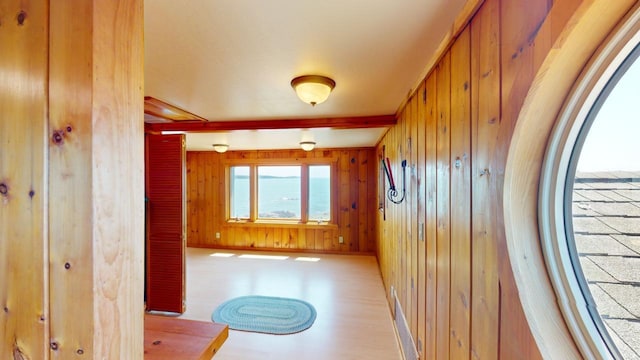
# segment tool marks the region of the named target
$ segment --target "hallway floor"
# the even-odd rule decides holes
[[[260,295],[296,298],[310,302],[317,309],[317,318],[312,327],[300,333],[289,335],[272,335],[230,330],[228,339],[216,356],[215,360],[296,359],[312,360],[327,359],[370,359],[393,360],[402,358],[399,348],[377,263],[374,256],[348,255],[328,255],[233,251],[195,248],[187,248],[187,309],[181,318],[209,321],[212,313],[216,306],[233,297],[248,295]],[[282,259],[245,257],[247,255],[282,256]],[[308,261],[316,257],[318,261]]]

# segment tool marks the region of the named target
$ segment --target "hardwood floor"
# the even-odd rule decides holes
[[[243,252],[224,251],[209,249],[187,248],[187,309],[181,318],[210,321],[211,314],[217,305],[231,298],[246,295],[262,295],[298,298],[310,302],[317,309],[317,318],[312,327],[300,333],[289,335],[272,335],[230,330],[229,337],[215,357],[216,360],[291,359],[313,360],[318,359],[374,359],[389,360],[402,359],[375,256],[347,255],[332,255]],[[238,258],[243,254],[276,255],[288,256],[283,260]],[[296,261],[298,257],[318,257],[318,262]],[[235,254],[231,257],[213,257],[213,253]]]

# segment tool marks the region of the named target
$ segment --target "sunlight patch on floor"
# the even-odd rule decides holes
[[[288,256],[265,255],[244,254],[239,256],[239,258],[248,259],[256,259],[275,260],[285,260],[289,258]]]
[[[227,258],[232,257],[235,255],[232,253],[214,253],[209,255],[209,256],[214,257],[218,257]]]
[[[316,262],[320,261],[320,258],[314,257],[298,257],[294,260],[297,261],[312,262]]]

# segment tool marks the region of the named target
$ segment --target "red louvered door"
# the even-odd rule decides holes
[[[146,306],[147,310],[182,313],[186,310],[184,306],[185,288],[185,246],[186,242],[185,179],[185,156],[184,135],[147,135],[146,160],[147,209],[146,280]]]

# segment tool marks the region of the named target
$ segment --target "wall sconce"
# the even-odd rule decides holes
[[[212,145],[215,151],[219,153],[225,153],[228,149],[229,145],[227,144],[214,144]]]
[[[297,96],[303,101],[314,106],[323,102],[327,99],[329,95],[336,85],[335,81],[325,76],[313,75],[305,75],[294,78],[291,82],[291,85],[296,92]]]
[[[299,143],[301,147],[304,151],[309,151],[313,150],[316,144],[314,141],[303,141]]]

